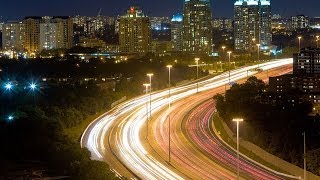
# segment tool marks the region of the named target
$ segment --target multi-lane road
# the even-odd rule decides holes
[[[168,89],[161,91],[152,94],[152,116],[151,121],[147,122],[149,96],[141,96],[123,103],[106,113],[90,124],[84,133],[81,139],[81,145],[88,148],[91,151],[93,159],[106,161],[117,174],[130,178],[153,179],[235,179],[235,152],[217,140],[215,135],[205,128],[208,119],[212,114],[212,109],[207,113],[203,113],[207,100],[216,93],[223,92],[225,86],[229,81],[229,74],[225,73],[212,78],[199,82],[199,94],[196,89],[197,84],[195,83],[179,87],[172,88],[170,99]],[[244,178],[251,177],[258,179],[281,179],[287,177],[283,175],[253,162],[245,157],[241,157],[241,173]],[[292,59],[284,59],[266,63],[259,65],[259,69],[269,70],[269,75],[282,74],[290,70],[292,63]],[[258,73],[252,70],[257,68],[257,66],[251,66],[237,69],[231,72],[231,82],[246,78],[246,76]],[[168,161],[169,145],[168,141],[169,137],[169,120],[170,118],[171,148],[171,158],[169,163]],[[203,122],[195,121],[191,119],[201,120],[202,118]],[[168,103],[172,104],[169,111]],[[210,108],[214,108],[213,104]],[[193,112],[188,114],[189,111]]]

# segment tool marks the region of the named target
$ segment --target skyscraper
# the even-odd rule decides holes
[[[126,14],[120,17],[119,29],[119,33],[120,51],[124,53],[136,53],[142,55],[147,53],[151,51],[151,33],[150,22],[149,17],[143,14],[143,12],[137,7],[130,7]]]
[[[51,17],[43,17],[43,19],[41,23],[40,24],[40,50],[56,49],[57,48],[56,35],[57,30],[55,24],[51,22]]]
[[[56,38],[57,48],[63,48],[67,49],[72,48],[73,44],[73,23],[72,18],[71,18],[67,16],[57,16],[52,18],[51,22],[55,24],[56,28]]]
[[[40,50],[47,49],[45,50],[52,49],[63,48],[68,49],[72,47],[73,45],[73,23],[71,18],[63,16],[60,16],[56,17],[43,17],[40,24]]]
[[[179,13],[179,14],[174,15],[171,21],[171,39],[173,47],[172,48],[173,51],[178,51],[176,52],[182,51],[182,42],[183,24],[183,15]]]
[[[261,49],[267,48],[271,43],[272,39],[271,28],[271,7],[270,0],[237,0],[234,5],[234,27],[235,51],[248,51],[253,50],[257,48],[257,44],[260,44]]]
[[[39,52],[40,48],[40,23],[42,19],[41,17],[26,17],[23,21],[24,26],[25,30],[24,47],[28,53],[35,53]]]
[[[212,21],[212,16],[211,5],[210,0],[185,0],[184,3],[183,27],[183,51],[190,53],[202,53],[209,54],[212,50],[212,27],[211,23]]]
[[[21,23],[23,22],[8,22],[3,25],[2,34],[2,48],[5,50],[19,51],[23,51],[24,50],[23,46],[24,36],[24,25]]]

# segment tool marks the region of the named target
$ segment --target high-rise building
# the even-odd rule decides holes
[[[293,74],[298,75],[320,75],[320,49],[307,48],[303,48],[299,53],[294,54],[293,59]]]
[[[25,17],[23,21],[24,26],[25,30],[24,47],[28,53],[35,53],[40,51],[40,23],[42,19],[42,17]]]
[[[304,29],[309,27],[309,17],[304,15],[296,15],[298,16],[293,16],[292,19],[292,27],[294,30],[299,29]]]
[[[40,50],[43,50],[56,49],[57,47],[56,37],[57,33],[57,28],[56,24],[55,24],[51,22],[51,17],[43,17],[42,21],[40,24]]]
[[[212,22],[212,25],[213,29],[223,31],[232,31],[233,29],[233,21],[232,19],[224,18],[214,18]]]
[[[3,25],[2,34],[2,48],[5,50],[19,51],[23,51],[24,47],[23,48],[24,40],[24,26],[22,22],[8,22]]]
[[[71,18],[67,16],[55,16],[57,17],[53,17],[51,21],[55,24],[56,28],[56,38],[57,48],[63,48],[68,49],[72,47],[73,45],[73,23],[72,18]]]
[[[154,30],[161,29],[162,24],[169,24],[170,22],[170,18],[168,17],[150,17],[151,30],[152,29]]]
[[[210,0],[184,0],[183,31],[183,51],[190,53],[200,53],[209,54],[212,50],[212,26],[211,24],[212,20],[212,16],[211,5]]]
[[[234,29],[235,51],[249,51],[258,47],[255,45],[260,44],[261,49],[266,48],[271,45],[272,38],[271,19],[271,7],[270,0],[237,0],[234,5]]]
[[[43,50],[63,48],[68,49],[72,47],[73,45],[73,23],[71,18],[63,16],[62,17],[58,16],[60,17],[42,17],[41,21],[40,22],[40,38],[39,51]]]
[[[151,33],[150,22],[149,17],[143,14],[143,12],[137,7],[130,7],[126,14],[120,17],[119,29],[119,33],[120,51],[124,53],[130,53],[145,54],[151,51]]]
[[[182,51],[183,39],[182,41],[183,27],[183,15],[179,13],[179,14],[174,15],[171,21],[171,36],[172,46],[172,50],[177,52]]]

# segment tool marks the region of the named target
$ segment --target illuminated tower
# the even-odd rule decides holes
[[[245,51],[245,52],[249,51],[254,50],[257,44],[260,44],[261,49],[267,48],[271,43],[272,39],[271,28],[271,9],[270,0],[237,0],[234,5],[234,30],[235,50],[238,51]]]
[[[190,53],[201,53],[208,54],[212,52],[212,26],[211,24],[212,20],[212,16],[211,5],[210,0],[185,0],[184,3],[183,27],[183,51]]]
[[[127,12],[126,14],[120,17],[119,29],[119,33],[120,51],[124,53],[135,53],[143,55],[151,51],[151,33],[150,22],[149,17],[143,14],[141,10],[137,7],[131,7]]]
[[[174,15],[171,21],[171,39],[173,47],[172,50],[178,52],[178,51],[182,51],[182,46],[183,22],[183,15],[181,14],[177,14],[175,15]]]

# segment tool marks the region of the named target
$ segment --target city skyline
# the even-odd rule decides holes
[[[99,0],[94,0],[89,3],[83,0],[76,1],[74,0],[66,2],[59,0],[47,2],[43,2],[34,0],[26,2],[7,1],[4,6],[0,6],[2,20],[12,20],[19,19],[25,16],[40,16],[69,15],[67,16],[77,15],[96,16],[100,8],[102,9],[102,15],[111,16],[116,16],[124,13],[130,5],[138,5],[143,9],[148,16],[172,16],[178,12],[182,12],[183,4],[182,0],[175,1],[165,0],[153,2],[149,1],[139,1],[125,0],[113,2],[110,6],[107,1]],[[300,14],[304,14],[312,17],[315,16],[320,16],[317,12],[317,8],[320,4],[320,2],[315,0],[305,0],[303,5],[299,4],[299,0],[285,0],[281,1],[272,1],[272,13],[288,16]],[[233,17],[233,0],[228,1],[218,2],[218,0],[212,0],[213,17]],[[292,6],[289,8],[286,6],[289,2]],[[303,12],[309,12],[306,14]]]

